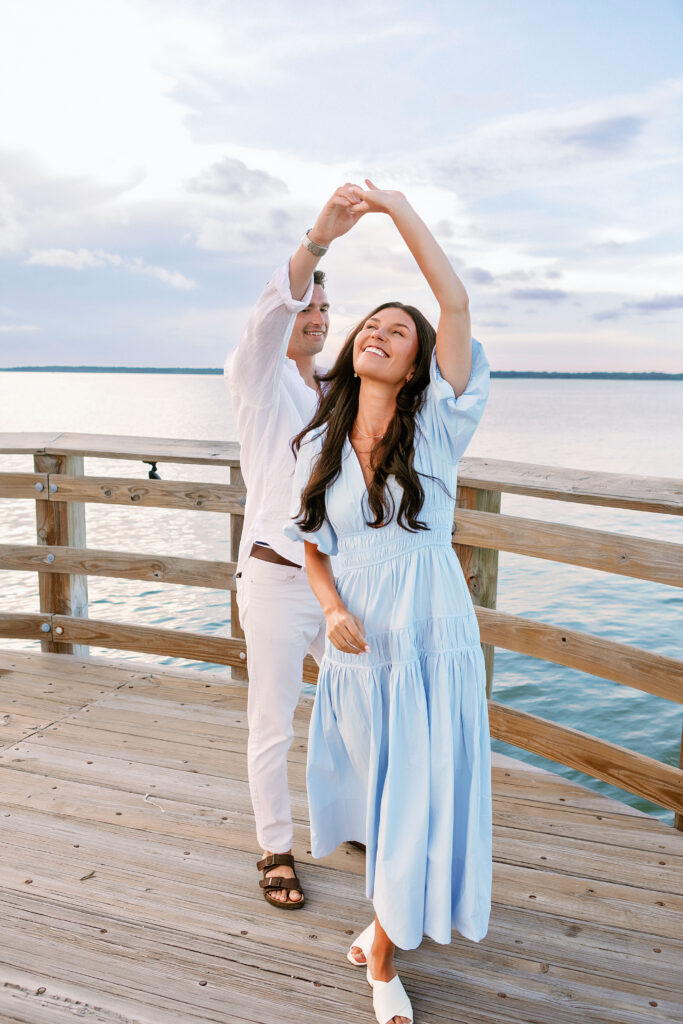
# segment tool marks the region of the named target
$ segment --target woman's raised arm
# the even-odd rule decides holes
[[[401,192],[380,190],[367,178],[368,190],[351,187],[358,198],[357,208],[359,212],[383,212],[391,217],[422,272],[440,307],[440,317],[437,332],[436,349],[438,365],[443,377],[451,384],[457,397],[464,391],[470,378],[472,365],[471,326],[468,294],[445,253],[428,228]]]

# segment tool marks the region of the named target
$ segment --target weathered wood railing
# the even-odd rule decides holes
[[[239,464],[239,445],[229,443],[66,434],[0,434],[0,453],[33,455],[35,472],[0,472],[0,497],[36,500],[37,545],[0,544],[0,569],[38,572],[40,613],[0,612],[0,637],[39,640],[44,650],[67,652],[89,645],[231,665],[234,677],[246,678],[246,653],[235,602],[231,602],[231,638],[87,619],[87,576],[104,576],[234,590],[233,575],[243,520],[245,492]],[[576,630],[564,629],[495,610],[499,551],[506,551],[683,587],[683,545],[500,514],[502,492],[671,515],[683,515],[683,481],[584,471],[490,459],[464,458],[460,465],[453,539],[476,607],[487,666],[489,693],[493,674],[493,651],[496,646],[581,670],[679,703],[683,702],[683,662]],[[683,829],[683,770],[600,739],[489,700],[492,736],[586,773],[676,812],[676,826]],[[85,503],[99,503],[228,513],[231,518],[231,562],[87,549],[85,535]],[[230,484],[84,475],[85,457],[228,467]],[[309,656],[304,665],[304,679],[315,682],[317,667]]]

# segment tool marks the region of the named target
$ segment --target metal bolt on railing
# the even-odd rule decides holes
[[[42,632],[46,633],[51,631],[51,627],[49,623],[45,622],[43,623],[42,623],[40,628]]]

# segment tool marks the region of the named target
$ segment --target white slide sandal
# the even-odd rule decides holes
[[[370,925],[353,940],[346,957],[352,965],[366,967],[366,978],[373,991],[373,1006],[378,1024],[387,1024],[396,1016],[407,1018],[413,1024],[414,1019],[412,1005],[397,973],[389,982],[384,982],[373,979],[367,961],[374,939],[375,922],[374,918]],[[355,960],[351,952],[351,947],[357,947],[361,949],[366,959],[366,963],[362,964]]]
[[[372,979],[372,976],[368,968],[367,974],[369,982],[372,986],[373,994],[373,1006],[378,1024],[389,1024],[396,1016],[407,1018],[413,1024],[413,1015],[412,1004],[397,973],[388,983]]]
[[[371,924],[352,942],[346,957],[352,965],[359,967],[365,967],[374,939],[375,923],[374,918]],[[355,959],[351,952],[351,947],[357,947],[361,949],[366,958],[366,962],[360,962]],[[372,984],[369,979],[368,983]]]

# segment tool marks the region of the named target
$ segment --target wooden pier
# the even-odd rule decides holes
[[[312,1024],[362,1024],[374,1020],[365,976],[344,959],[349,940],[371,919],[370,903],[364,897],[364,855],[346,845],[321,862],[307,855],[308,830],[304,771],[309,699],[301,700],[289,766],[295,829],[294,848],[308,900],[303,910],[287,914],[267,906],[257,887],[256,848],[246,774],[246,686],[217,673],[159,669],[137,663],[6,650],[0,653],[0,714],[9,716],[0,733],[0,874],[2,890],[0,1020],[46,1024],[79,1019],[101,1022]],[[478,945],[455,936],[449,947],[426,940],[418,951],[398,953],[397,962],[420,1024],[499,1022],[634,1024],[681,1021],[683,942],[683,838],[669,826],[549,773],[503,757],[494,757],[494,901],[489,935]]]
[[[0,569],[37,572],[41,610],[0,611],[0,638],[40,642],[40,649],[0,647],[0,1023],[50,1024],[79,1019],[105,1024],[219,1022],[230,1024],[342,1024],[375,1020],[364,975],[344,958],[350,939],[370,920],[362,853],[344,844],[326,860],[312,861],[309,850],[304,756],[311,697],[300,699],[289,762],[297,857],[308,901],[302,911],[284,913],[268,906],[259,891],[254,830],[246,773],[247,664],[235,609],[230,638],[88,619],[87,578],[91,575],[234,589],[234,563],[86,547],[85,508],[88,502],[226,512],[236,557],[245,498],[237,445],[159,439],[37,434],[0,436],[0,453],[32,457],[31,471],[0,472],[0,497],[35,501],[36,545],[0,543]],[[398,953],[397,964],[414,1004],[416,1024],[570,1024],[639,1024],[683,1021],[683,797],[683,770],[627,749],[490,700],[492,735],[632,791],[676,812],[678,829],[546,771],[500,756],[494,756],[494,893],[490,930],[479,945],[458,937],[445,947],[426,939],[419,950]],[[621,642],[496,611],[497,552],[501,550],[682,586],[683,545],[504,515],[500,496],[510,492],[673,515],[683,512],[683,482],[480,459],[462,459],[453,539],[474,599],[492,683],[495,646],[515,650],[678,702],[683,701],[682,663]],[[223,465],[230,482],[216,484],[140,477],[86,476],[86,458]],[[88,655],[89,646],[208,661],[231,670],[201,671]],[[315,681],[315,664],[308,658],[303,677]]]

